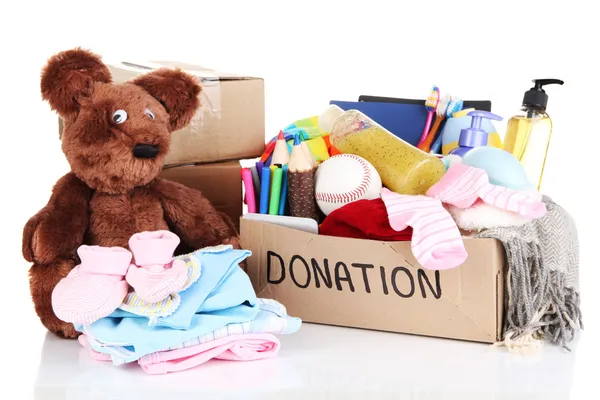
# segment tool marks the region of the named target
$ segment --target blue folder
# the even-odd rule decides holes
[[[427,118],[427,111],[423,104],[414,104],[383,102],[364,102],[342,101],[332,100],[329,104],[334,104],[346,111],[352,109],[358,110],[369,117],[399,138],[415,146],[418,144]]]

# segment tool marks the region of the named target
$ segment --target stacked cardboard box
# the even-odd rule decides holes
[[[167,156],[161,177],[181,183],[189,187],[200,190],[219,210],[229,215],[238,229],[243,207],[239,160],[259,157],[265,148],[264,82],[262,78],[253,77],[212,70],[197,65],[168,61],[144,62],[114,62],[106,61],[115,82],[120,83],[131,80],[137,76],[162,67],[177,68],[196,76],[200,79],[203,89],[200,95],[201,106],[188,126],[173,133],[170,152]],[[59,118],[59,135],[62,135],[62,122]]]

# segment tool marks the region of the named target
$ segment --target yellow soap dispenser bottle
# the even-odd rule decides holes
[[[517,158],[521,163],[530,181],[540,190],[548,150],[552,132],[552,121],[546,110],[548,96],[543,89],[543,85],[554,84],[564,84],[563,80],[553,79],[533,79],[534,86],[524,94],[521,111],[509,119],[504,140],[504,149]]]

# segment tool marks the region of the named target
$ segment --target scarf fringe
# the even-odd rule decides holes
[[[506,254],[504,314],[503,339],[493,345],[506,347],[512,352],[527,353],[538,350],[547,342],[559,346],[568,351],[567,343],[573,340],[577,331],[583,329],[578,282],[579,254],[576,228],[570,216],[548,198],[544,198],[550,212],[542,219],[517,227],[500,227],[480,232],[476,237],[489,237],[498,239],[503,243]],[[554,224],[564,224],[560,231]],[[560,250],[556,250],[556,242],[561,244]],[[548,246],[551,240],[554,247]],[[556,251],[563,253],[555,256]]]
[[[537,338],[534,332],[523,333],[519,335],[516,331],[512,330],[505,333],[504,340],[493,344],[493,346],[498,347],[505,346],[512,353],[517,353],[523,355],[530,355],[539,352],[544,345],[544,341]]]

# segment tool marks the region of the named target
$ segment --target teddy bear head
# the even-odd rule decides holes
[[[178,69],[157,69],[122,84],[114,84],[110,71],[98,56],[87,50],[77,48],[56,54],[49,59],[42,72],[41,81],[42,96],[63,119],[62,149],[73,172],[91,188],[97,191],[109,193],[126,193],[135,187],[147,184],[159,175],[170,147],[171,133],[187,125],[200,105],[199,95],[201,88],[196,78]]]

